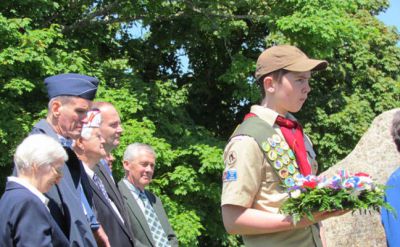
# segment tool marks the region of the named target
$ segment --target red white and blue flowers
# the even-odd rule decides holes
[[[384,190],[385,186],[375,183],[371,177],[365,173],[359,173],[351,174],[341,169],[337,174],[331,177],[310,175],[306,177],[299,175],[294,178],[295,185],[287,188],[289,197],[285,202],[280,209],[282,213],[292,216],[294,223],[297,223],[302,217],[306,216],[313,221],[312,213],[317,212],[341,210],[373,210],[378,211],[381,206],[390,209],[390,205],[384,202]]]

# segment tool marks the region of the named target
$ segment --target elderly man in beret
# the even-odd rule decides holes
[[[39,121],[33,128],[31,134],[42,133],[52,137],[63,145],[67,152],[69,158],[62,170],[63,176],[59,184],[54,185],[46,195],[49,200],[48,206],[51,214],[69,240],[72,246],[94,246],[101,245],[108,246],[108,241],[101,226],[98,224],[92,209],[92,198],[90,198],[90,191],[85,190],[85,186],[82,186],[81,175],[84,171],[82,166],[71,148],[74,139],[80,138],[83,124],[85,123],[86,114],[91,106],[91,102],[96,95],[97,87],[99,82],[97,78],[84,75],[70,73],[52,76],[45,79],[45,84],[47,88],[49,99],[47,118]]]

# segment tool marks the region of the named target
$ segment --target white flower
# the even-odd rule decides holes
[[[293,198],[298,198],[300,196],[301,192],[299,189],[296,189],[296,190],[289,192],[290,197]]]
[[[364,189],[362,190],[366,190],[371,191],[372,189],[372,184],[366,183],[368,184],[364,184]]]
[[[352,190],[351,195],[352,195],[358,198],[361,193],[361,191],[357,190]]]
[[[331,185],[331,181],[327,179],[328,180],[324,180],[318,183],[317,186],[318,189],[322,188],[326,188],[329,187],[330,183]]]

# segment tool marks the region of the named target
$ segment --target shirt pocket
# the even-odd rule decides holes
[[[262,181],[262,186],[268,190],[266,191],[274,191],[274,193],[281,190],[280,187],[281,180],[277,174],[277,173],[270,163],[269,164],[266,160],[265,164],[265,168],[263,171],[264,175],[264,179]]]

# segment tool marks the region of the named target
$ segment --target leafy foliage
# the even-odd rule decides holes
[[[5,185],[5,177],[11,172],[13,151],[37,120],[45,116],[47,100],[42,80],[48,76],[65,72],[76,72],[97,76],[101,81],[97,99],[112,102],[121,113],[124,131],[120,147],[116,151],[115,175],[120,178],[124,175],[120,162],[125,146],[133,142],[145,142],[154,146],[157,153],[157,165],[155,179],[150,188],[162,198],[182,246],[240,246],[238,237],[226,235],[221,221],[219,196],[221,188],[222,149],[226,140],[252,104],[259,102],[260,98],[253,76],[256,58],[265,47],[273,44],[290,43],[298,46],[310,56],[327,59],[331,65],[327,71],[314,75],[313,90],[303,110],[297,114],[314,143],[322,170],[326,169],[350,152],[375,115],[399,105],[399,82],[400,49],[396,44],[399,39],[398,31],[382,24],[374,17],[388,6],[388,0],[358,0],[354,1],[332,0],[305,1],[301,0],[268,1],[256,0],[221,1],[195,0],[163,1],[94,0],[71,1],[60,0],[18,1],[0,0],[0,98],[0,159],[0,184]]]

